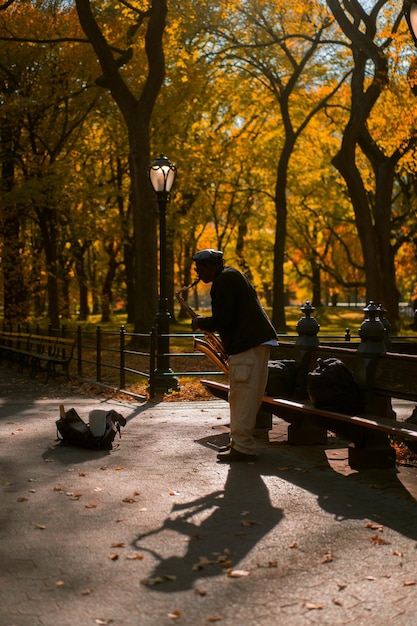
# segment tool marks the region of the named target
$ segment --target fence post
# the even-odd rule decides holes
[[[119,332],[120,338],[120,382],[119,386],[121,390],[125,388],[125,329],[123,325],[120,328],[120,334]]]
[[[96,380],[97,382],[101,382],[101,329],[99,325],[96,330]]]
[[[155,395],[155,374],[156,352],[156,331],[155,327],[152,327],[150,333],[150,353],[149,376],[149,395],[152,400]]]

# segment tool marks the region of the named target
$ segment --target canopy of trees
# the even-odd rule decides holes
[[[285,330],[285,305],[310,299],[314,305],[372,300],[384,305],[395,328],[399,301],[417,298],[417,180],[416,176],[417,62],[411,38],[397,3],[389,0],[357,1],[209,0],[10,0],[0,5],[0,21],[1,289],[5,320],[14,323],[45,315],[56,329],[64,318],[86,319],[98,311],[106,322],[117,308],[125,308],[135,331],[148,332],[158,307],[158,216],[155,195],[148,181],[149,163],[163,152],[176,164],[178,173],[167,211],[167,271],[169,306],[173,315],[173,291],[192,281],[192,256],[199,247],[223,248],[226,261],[244,270],[253,281],[278,330]]]

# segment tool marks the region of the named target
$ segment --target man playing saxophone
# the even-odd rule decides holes
[[[253,435],[255,428],[256,418],[266,386],[268,373],[268,363],[271,345],[277,345],[277,335],[260,303],[254,288],[244,274],[237,270],[224,264],[222,251],[206,249],[199,252],[193,257],[199,279],[205,283],[212,283],[210,292],[212,312],[210,317],[195,316],[192,321],[192,330],[218,332],[227,355],[229,368],[230,444],[225,450],[217,455],[218,461],[226,463],[257,460],[256,443]]]

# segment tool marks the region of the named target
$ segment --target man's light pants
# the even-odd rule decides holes
[[[247,351],[229,357],[229,375],[230,389],[229,394],[230,416],[230,444],[239,452],[252,455],[256,453],[256,444],[253,434],[255,428],[257,415],[266,386],[268,374],[268,362],[270,354],[270,345],[260,345]]]

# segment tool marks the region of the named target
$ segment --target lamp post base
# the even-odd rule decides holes
[[[159,310],[156,317],[157,343],[156,368],[153,377],[153,390],[156,395],[160,395],[179,390],[178,380],[174,375],[173,371],[170,367],[169,346],[169,331],[170,315],[167,308],[166,300],[161,299],[159,305]]]
[[[162,395],[165,393],[170,393],[174,392],[179,391],[179,383],[178,379],[173,375],[173,371],[170,369],[162,371],[155,370],[153,380],[154,389],[153,390],[155,395]]]

